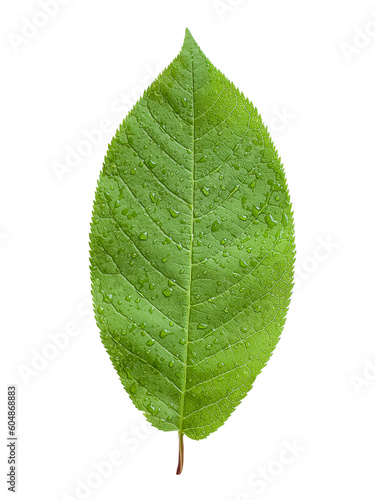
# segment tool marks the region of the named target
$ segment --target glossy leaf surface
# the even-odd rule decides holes
[[[99,180],[95,200],[90,238],[92,287],[96,317],[102,340],[126,390],[135,404],[155,427],[167,431],[175,430],[194,439],[204,438],[223,424],[251,388],[256,377],[268,361],[283,328],[292,289],[294,254],[294,233],[291,206],[283,169],[270,137],[255,108],[220,71],[210,63],[187,30],[183,48],[175,60],[152,84],[125,119],[111,142]]]

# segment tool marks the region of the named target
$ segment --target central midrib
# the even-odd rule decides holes
[[[182,392],[180,416],[180,424],[179,433],[182,434],[184,416],[184,409],[187,378],[188,355],[189,339],[190,312],[191,306],[191,288],[192,278],[193,256],[194,223],[194,214],[195,192],[195,117],[194,94],[193,56],[193,48],[191,48],[191,63],[192,97],[192,113],[193,117],[192,132],[192,193],[191,221],[190,248],[190,262],[188,294],[187,321],[186,332],[187,336],[186,340],[185,363],[185,369],[184,384]]]

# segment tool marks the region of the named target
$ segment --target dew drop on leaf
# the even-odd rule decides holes
[[[178,211],[171,208],[168,209],[170,214],[173,218],[177,218],[180,213],[179,211],[178,213]]]
[[[244,269],[248,267],[248,264],[245,260],[241,259],[240,258],[239,263],[240,267],[244,268]]]
[[[268,213],[265,217],[266,222],[269,228],[271,228],[271,229],[277,225],[277,221],[269,214]]]

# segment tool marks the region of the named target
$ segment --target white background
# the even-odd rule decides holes
[[[132,0],[71,0],[55,5],[55,16],[44,16],[38,0],[2,0],[0,9],[1,29],[1,180],[0,184],[1,338],[1,496],[6,492],[6,386],[12,383],[18,384],[18,498],[23,500],[130,499],[300,500],[341,498],[374,499],[375,438],[374,233],[375,2],[356,0],[241,0]],[[203,441],[186,440],[186,468],[180,477],[176,477],[177,433],[152,432],[125,393],[104,349],[91,315],[88,255],[88,233],[95,187],[107,145],[115,129],[143,90],[180,50],[187,26],[207,56],[254,102],[271,132],[285,166],[295,213],[297,248],[296,285],[286,326],[276,351],[249,395],[221,429]],[[107,129],[70,170],[57,177],[56,163],[67,165],[67,152],[79,149],[85,134],[103,126],[104,119]],[[57,336],[66,346],[53,349],[51,336],[75,327],[75,336]],[[114,458],[118,459],[105,476],[97,474],[95,465]],[[297,445],[294,456],[287,450]]]

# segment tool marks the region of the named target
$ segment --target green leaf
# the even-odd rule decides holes
[[[182,51],[150,86],[122,123],[109,147],[96,192],[90,237],[92,288],[96,318],[104,345],[123,384],[135,405],[156,428],[166,431],[178,431],[182,435],[195,439],[205,438],[223,424],[251,388],[255,379],[267,362],[277,343],[284,324],[292,288],[294,257],[294,232],[291,205],[282,165],[265,126],[253,104],[205,57],[187,29]]]

